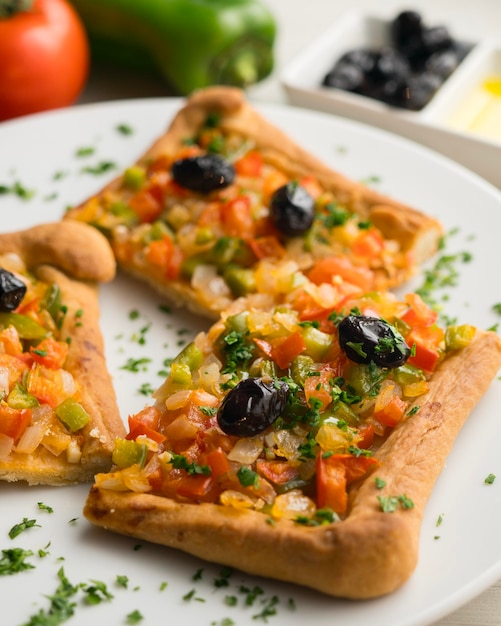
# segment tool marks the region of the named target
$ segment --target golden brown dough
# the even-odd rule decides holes
[[[314,527],[305,527],[283,519],[270,524],[266,514],[251,510],[244,511],[212,503],[190,504],[155,495],[115,491],[93,485],[83,511],[87,519],[97,526],[185,551],[207,560],[238,568],[250,573],[300,584],[334,596],[361,599],[377,597],[394,591],[408,580],[415,568],[418,558],[420,528],[425,507],[433,487],[461,427],[476,404],[487,390],[501,363],[501,341],[495,333],[477,331],[473,341],[464,349],[446,359],[434,373],[427,393],[416,401],[419,411],[399,424],[375,454],[380,464],[351,488],[348,513],[342,521]],[[387,514],[380,509],[378,497],[405,496],[415,504],[411,509],[398,508]],[[376,488],[375,475],[387,484],[383,489]]]
[[[0,479],[8,481],[22,480],[32,484],[44,484],[59,485],[80,482],[91,481],[96,473],[108,469],[111,464],[111,455],[115,437],[122,436],[125,430],[119,414],[111,378],[106,366],[103,339],[99,326],[98,283],[112,280],[115,274],[115,261],[108,243],[100,233],[89,226],[75,222],[65,222],[39,225],[24,231],[0,235],[0,256],[17,255],[33,275],[44,284],[58,284],[65,311],[58,333],[61,340],[68,342],[68,352],[63,368],[70,372],[81,390],[80,403],[90,416],[90,421],[77,433],[81,456],[79,462],[70,462],[64,452],[55,455],[40,444],[32,454],[11,453],[8,457],[0,459]]]

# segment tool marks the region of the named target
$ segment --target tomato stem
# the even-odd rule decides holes
[[[0,0],[0,18],[7,18],[12,16],[18,13],[27,11],[31,9],[34,0]]]

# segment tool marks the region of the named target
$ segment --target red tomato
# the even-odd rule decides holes
[[[23,115],[69,105],[77,99],[86,82],[89,69],[89,46],[85,30],[80,19],[74,9],[64,0],[34,0],[31,8],[0,19],[0,121]]]

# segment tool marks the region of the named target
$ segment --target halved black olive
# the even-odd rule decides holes
[[[214,190],[224,188],[232,184],[235,178],[235,169],[232,164],[219,155],[210,153],[177,160],[172,165],[171,172],[174,179],[179,185],[190,190],[202,193],[208,193]]]
[[[12,273],[0,267],[0,310],[5,312],[15,310],[20,304],[26,293],[26,285]]]
[[[315,214],[315,202],[313,197],[309,194],[307,190],[296,182],[289,182],[276,190],[272,196],[270,204],[270,218],[272,222],[281,233],[291,236],[296,236],[305,233],[311,226],[313,222]]]
[[[382,367],[395,368],[404,364],[411,354],[411,350],[400,333],[388,323],[380,318],[365,316],[349,315],[341,321],[338,327],[340,346],[351,360],[357,363],[366,363],[373,362]]]
[[[217,420],[220,428],[227,434],[242,437],[251,437],[257,435],[267,429],[283,412],[286,406],[287,399],[288,385],[282,381],[265,382],[259,378],[248,378],[237,384],[225,397],[218,411]]]

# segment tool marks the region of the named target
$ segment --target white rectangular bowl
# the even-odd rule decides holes
[[[501,189],[501,141],[459,130],[451,126],[448,121],[453,112],[478,84],[491,75],[501,76],[501,41],[491,39],[477,43],[471,43],[471,51],[424,108],[416,112],[396,108],[364,96],[321,85],[325,75],[345,52],[358,47],[377,47],[389,42],[389,23],[387,19],[363,14],[356,10],[346,13],[326,30],[321,36],[294,59],[284,70],[281,76],[281,83],[291,104],[334,114],[378,127],[423,144],[455,160],[481,176]]]

